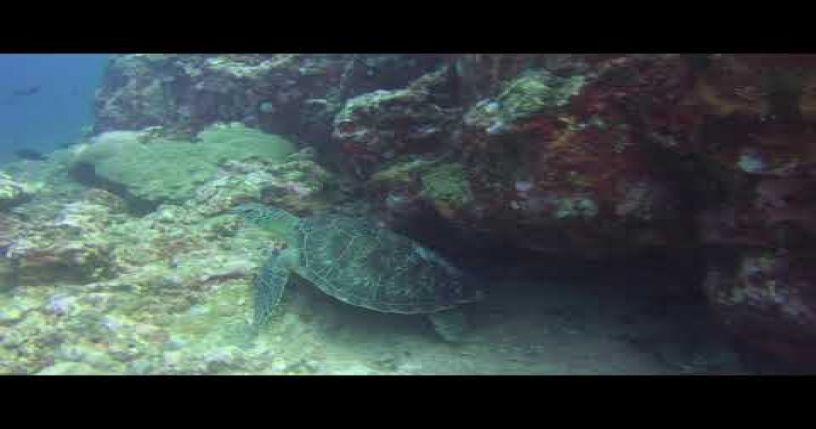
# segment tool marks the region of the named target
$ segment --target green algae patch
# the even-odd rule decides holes
[[[199,153],[195,145],[187,143],[168,143],[149,147],[145,145],[134,146],[100,162],[95,165],[95,173],[110,181],[124,185],[130,193],[139,198],[152,201],[179,201],[191,197],[195,189],[213,177],[217,171],[217,166],[211,160]]]
[[[373,184],[407,184],[412,183],[417,175],[427,171],[432,167],[438,163],[434,160],[429,160],[421,158],[399,163],[379,171],[372,175],[370,182]]]
[[[546,71],[530,71],[509,83],[505,89],[498,97],[502,119],[506,122],[511,122],[529,117],[536,114],[545,113],[556,108],[566,106],[572,97],[579,94],[585,83],[585,79],[581,74],[568,77],[560,77]]]
[[[464,168],[460,163],[455,162],[443,163],[438,160],[416,159],[394,165],[373,175],[370,181],[372,185],[389,187],[421,183],[421,195],[436,204],[441,204],[447,207],[454,208],[463,207],[473,202],[473,197],[468,178]]]
[[[432,168],[423,174],[421,178],[423,186],[422,194],[426,197],[436,202],[441,202],[453,207],[461,207],[470,204],[473,200],[473,195],[471,191],[468,178],[464,169],[459,163],[450,163],[440,165]]]
[[[222,125],[218,124],[207,128],[199,133],[197,137],[201,140],[199,144],[210,159],[220,163],[230,160],[236,160],[241,161],[253,158],[261,159],[276,163],[281,161],[295,152],[295,146],[287,140],[279,136],[265,133],[257,129],[249,128],[239,124]]]
[[[178,140],[156,139],[145,139],[142,132],[114,131],[98,136],[92,144],[83,145],[76,150],[75,162],[93,166],[95,176],[115,190],[126,193],[126,197],[155,203],[184,201],[192,197],[198,187],[215,178],[221,165],[228,160],[243,161],[250,159],[257,159],[272,163],[279,163],[295,151],[295,146],[285,139],[237,124],[224,125],[219,123],[204,130],[198,135],[198,142]]]

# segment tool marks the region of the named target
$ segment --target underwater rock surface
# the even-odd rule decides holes
[[[753,288],[738,273],[760,252],[807,266],[814,240],[813,161],[812,124],[816,117],[816,58],[811,55],[604,55],[465,54],[432,56],[341,56],[321,55],[223,56],[126,55],[115,58],[99,96],[97,130],[163,125],[171,128],[198,130],[216,121],[233,120],[263,128],[290,127],[285,131],[310,137],[320,153],[330,152],[338,169],[362,190],[362,194],[386,220],[422,218],[431,215],[456,225],[460,230],[487,235],[515,246],[548,254],[601,259],[654,248],[705,252],[710,267],[705,289],[732,331],[763,348],[764,336],[752,334],[760,324],[784,338],[788,314],[796,313],[781,302],[761,306],[721,298],[724,288]],[[798,282],[778,280],[773,285],[801,297],[799,306],[814,308],[809,275],[797,271]],[[375,63],[390,71],[390,81],[358,78]],[[807,318],[795,322],[810,331],[816,328]],[[714,281],[723,270],[737,281]],[[774,269],[772,279],[783,275],[790,263]],[[308,126],[324,131],[309,135]]]
[[[707,122],[699,129],[700,155],[716,179],[717,189],[701,188],[699,192],[707,197],[698,218],[701,242],[712,246],[705,288],[715,309],[730,329],[741,337],[771,353],[796,361],[814,363],[816,338],[816,273],[813,269],[816,253],[816,198],[816,159],[814,155],[813,125],[816,121],[816,55],[721,55],[712,57],[694,87],[698,103],[707,113]]]
[[[15,180],[7,174],[0,173],[0,210],[2,210],[19,204],[31,197],[32,187],[25,183]]]
[[[444,364],[434,353],[451,356],[452,349],[420,339],[415,322],[347,309],[307,289],[295,293],[268,333],[249,346],[242,330],[250,316],[249,283],[268,252],[286,246],[280,239],[247,225],[229,211],[246,202],[260,202],[303,215],[330,210],[376,217],[386,224],[430,229],[454,228],[463,240],[436,233],[439,246],[457,251],[473,242],[502,243],[491,252],[531,251],[538,265],[558,264],[554,258],[612,263],[653,250],[670,255],[700,255],[699,279],[678,287],[707,301],[714,319],[741,342],[793,362],[816,364],[816,216],[815,181],[816,55],[536,55],[532,54],[370,55],[281,54],[277,55],[118,55],[112,59],[97,98],[95,132],[88,140],[38,161],[24,160],[3,168],[0,185],[0,371],[14,373],[486,373],[503,371],[484,362],[519,361],[508,373],[592,373],[593,360],[582,361],[575,350],[588,346],[585,356],[613,356],[615,373],[741,372],[730,353],[706,344],[705,357],[666,346],[656,360],[632,350],[657,344],[660,334],[626,334],[628,323],[606,318],[607,328],[575,327],[548,300],[579,310],[583,304],[559,302],[557,289],[530,289],[546,315],[504,297],[484,304],[476,336],[490,339],[463,348],[459,367]],[[598,307],[624,299],[624,287],[599,295]],[[521,287],[506,278],[491,286],[500,297]],[[547,363],[547,353],[573,359],[573,367]],[[670,281],[653,281],[650,287],[673,298]],[[354,339],[353,323],[382,328]],[[557,335],[594,338],[599,349]],[[541,330],[514,337],[526,323]]]
[[[96,100],[97,120],[95,124],[96,132],[115,130],[134,130],[154,126],[172,127],[191,136],[210,124],[217,122],[239,122],[269,132],[300,135],[311,140],[322,140],[330,134],[330,120],[346,99],[369,91],[399,87],[428,70],[440,61],[439,55],[350,55],[328,54],[278,54],[272,55],[236,54],[230,55],[133,54],[114,56]]]

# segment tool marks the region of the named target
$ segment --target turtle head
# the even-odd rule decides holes
[[[228,212],[237,215],[256,225],[287,237],[291,234],[295,226],[299,223],[300,219],[284,210],[258,203],[246,203],[234,207]]]

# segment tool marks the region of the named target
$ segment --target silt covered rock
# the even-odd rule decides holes
[[[507,82],[491,97],[476,102],[463,117],[464,128],[455,143],[461,148],[475,198],[473,209],[465,221],[481,223],[488,229],[511,238],[523,247],[552,252],[576,252],[589,257],[652,246],[684,246],[693,226],[683,220],[685,189],[678,179],[676,155],[650,132],[643,132],[642,125],[673,106],[685,95],[683,58],[669,56],[644,59],[633,56],[604,61],[587,61],[580,67],[527,70]]]
[[[0,172],[0,210],[8,208],[21,203],[29,199],[33,191],[32,187],[25,183],[15,180],[8,174]]]
[[[813,155],[813,96],[816,85],[816,57],[809,55],[712,55],[700,66],[693,94],[694,105],[705,114],[705,122],[699,127],[696,155],[709,171],[707,183],[698,188],[701,199],[701,210],[697,215],[700,240],[713,249],[707,258],[709,264],[705,286],[714,310],[729,328],[748,344],[776,355],[800,362],[816,362],[814,350],[816,326],[813,316],[816,303],[812,267],[816,229],[816,201],[812,197],[816,184],[816,159]]]
[[[183,131],[191,136],[210,124],[217,122],[238,122],[270,132],[294,135],[318,141],[326,139],[331,132],[331,119],[347,98],[369,91],[399,87],[434,67],[441,60],[435,55],[254,54],[209,55],[173,54],[133,54],[113,56],[97,97],[95,131],[134,130],[152,126],[162,126]]]
[[[448,66],[417,79],[405,88],[396,90],[378,90],[349,99],[335,117],[333,136],[345,157],[351,164],[353,173],[362,178],[366,178],[388,161],[403,155],[424,154],[441,151],[450,136],[460,111],[451,105],[448,88],[450,84],[451,74]]]

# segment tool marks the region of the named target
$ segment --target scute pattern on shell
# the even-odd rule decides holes
[[[324,292],[346,303],[382,312],[408,314],[431,313],[478,300],[480,292],[464,273],[452,266],[437,254],[408,238],[364,220],[333,215],[319,215],[304,219],[298,226],[295,245],[299,250],[299,260],[295,270],[300,276],[311,282]]]

